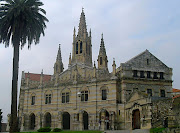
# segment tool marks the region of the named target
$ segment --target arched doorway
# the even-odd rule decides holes
[[[89,121],[88,117],[89,119],[88,114],[85,110],[83,113],[83,118],[84,130],[88,130]]]
[[[30,116],[30,130],[34,130],[35,128],[35,116],[33,112]]]
[[[132,128],[135,129],[140,129],[140,113],[139,109],[137,109],[133,111],[132,116]]]
[[[109,114],[107,110],[105,113],[105,118],[106,130],[109,130],[109,126],[110,128],[109,123]]]
[[[110,116],[109,118],[109,112],[107,110],[103,109],[104,110],[101,110],[99,119],[100,121],[99,120],[100,125],[102,125],[102,121],[104,121],[105,128],[104,126],[105,129],[102,130],[109,130],[110,128],[110,120],[109,122],[110,118],[109,120]]]
[[[70,129],[70,114],[68,112],[64,112],[63,115],[63,129],[67,129],[66,130]]]
[[[46,113],[45,118],[45,127],[51,127],[51,114],[50,113]]]

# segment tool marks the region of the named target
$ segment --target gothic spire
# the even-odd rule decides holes
[[[60,61],[61,62],[62,61],[61,52],[60,44],[59,43],[59,47],[57,56],[56,61]]]
[[[86,20],[85,19],[84,8],[82,8],[82,12],[81,13],[79,26],[78,35],[79,37],[83,37],[84,32],[86,35],[87,33]]]
[[[106,51],[104,43],[103,34],[102,32],[101,42],[100,46],[99,55],[101,54],[102,55],[106,55]]]

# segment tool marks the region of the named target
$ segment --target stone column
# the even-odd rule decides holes
[[[57,127],[61,129],[63,128],[62,125],[62,119],[63,121],[62,116],[62,112],[58,112],[57,119]]]
[[[83,124],[83,114],[82,110],[79,114],[79,123],[80,121],[79,126],[79,130],[82,131],[84,129]]]
[[[105,111],[102,111],[101,114],[101,125],[100,130],[105,130],[106,129],[105,120]]]
[[[112,130],[114,130],[114,126],[115,118],[115,113],[113,112],[111,112],[111,126]]]
[[[38,130],[40,127],[41,129],[41,114],[39,113],[38,112],[36,125],[38,126],[36,126]]]

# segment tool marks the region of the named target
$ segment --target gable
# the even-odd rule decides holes
[[[142,93],[143,92],[139,92],[140,91],[136,90],[132,92],[128,100],[126,101],[129,102],[135,101],[140,99],[147,98],[147,95]]]
[[[164,71],[169,69],[169,67],[168,67],[161,61],[147,50],[145,50],[145,51],[136,56],[123,64],[123,66],[129,66],[133,68],[131,69],[133,69],[136,70],[134,69],[138,70],[144,68],[142,69],[147,69]]]

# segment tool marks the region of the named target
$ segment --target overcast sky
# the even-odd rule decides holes
[[[26,45],[20,52],[19,78],[20,80],[22,71],[36,73],[40,73],[43,68],[44,74],[53,74],[53,66],[56,59],[59,44],[61,43],[62,57],[65,68],[67,70],[69,54],[72,50],[73,29],[75,25],[77,31],[79,23],[80,14],[83,6],[86,17],[87,29],[92,31],[92,42],[93,60],[97,62],[97,58],[100,44],[101,34],[104,33],[104,38],[106,50],[109,62],[109,70],[112,71],[112,61],[115,57],[117,68],[122,63],[128,60],[147,49],[169,67],[173,68],[173,88],[180,88],[180,58],[180,7],[179,9],[180,1],[178,0],[124,0],[43,0],[44,5],[43,7],[46,11],[49,22],[45,31],[45,37],[42,36],[38,45],[33,45],[29,51]],[[4,44],[0,44],[0,108],[2,108],[4,121],[6,122],[7,114],[10,113],[11,93],[12,69],[13,50],[12,46],[5,48]]]

